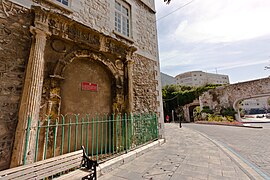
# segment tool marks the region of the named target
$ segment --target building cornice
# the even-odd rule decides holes
[[[154,13],[156,13],[155,7],[150,5],[150,4],[145,1],[147,0],[140,0],[148,9]]]
[[[76,42],[80,44],[84,44],[89,47],[97,51],[104,53],[108,53],[117,57],[121,59],[125,59],[127,54],[131,52],[132,53],[136,51],[137,49],[129,44],[123,42],[95,30],[88,27],[65,16],[59,13],[45,9],[39,6],[32,6],[32,10],[35,14],[41,12],[46,15],[47,15],[48,19],[48,27],[50,35],[56,36],[69,41]]]

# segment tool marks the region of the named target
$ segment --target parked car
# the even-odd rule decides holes
[[[263,115],[257,115],[256,118],[262,118],[266,116]]]

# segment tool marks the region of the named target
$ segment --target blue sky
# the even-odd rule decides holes
[[[188,5],[180,9],[178,9],[192,0],[173,0],[168,6],[161,0],[155,0],[156,4],[160,61],[161,65],[161,71],[172,76],[188,71],[199,70],[212,73],[227,74],[229,76],[231,83],[236,83],[270,76],[270,70],[264,70],[265,66],[270,65],[270,0],[194,0]],[[170,15],[168,13],[178,10]]]

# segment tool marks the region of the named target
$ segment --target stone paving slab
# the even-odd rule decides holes
[[[270,136],[270,123],[257,124],[264,127],[261,129],[251,129],[230,127],[220,126],[207,126],[196,124],[189,123],[191,124],[185,124],[184,126],[193,130],[195,130],[207,136],[208,138],[211,137],[212,141],[215,140],[220,145],[225,146],[224,150],[228,149],[241,159],[241,160],[246,162],[250,166],[265,179],[270,180],[270,140],[269,142]]]
[[[188,179],[195,180],[211,180],[209,179],[222,180],[230,179],[239,180],[245,180],[252,179],[241,168],[242,168],[239,164],[226,153],[218,145],[199,133],[185,127],[180,129],[177,124],[165,124],[166,136],[166,143],[158,147],[123,165],[111,172],[105,174],[98,178],[100,180],[120,180],[124,179],[137,180],[144,179],[155,180],[182,180]]]
[[[128,163],[132,161],[151,150],[155,148],[164,144],[165,140],[164,139],[160,139],[158,140],[143,146],[139,148],[122,155],[119,156],[100,164],[97,168],[97,175],[98,177],[111,171],[118,168],[118,167]],[[65,179],[72,180],[79,180],[88,175],[90,173],[79,169],[54,179],[61,180],[67,180]],[[140,164],[140,165],[144,164],[140,170],[139,169],[138,174],[146,167],[150,165],[154,162],[155,162],[157,157],[154,156],[152,157],[149,156],[146,161]],[[134,175],[137,173],[129,172],[131,173],[127,176],[136,179]],[[133,169],[137,169],[138,165]],[[118,179],[122,179],[119,176]],[[132,174],[132,176],[129,175]]]

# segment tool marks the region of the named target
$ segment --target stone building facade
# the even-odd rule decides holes
[[[163,126],[163,113],[161,95],[160,75],[158,55],[156,23],[154,0],[78,0],[74,1],[66,0],[0,0],[0,80],[0,130],[0,138],[1,144],[0,155],[0,168],[4,169],[22,164],[23,152],[26,134],[27,120],[28,116],[32,116],[31,128],[37,126],[37,121],[45,114],[55,117],[68,113],[131,113],[156,112],[159,117],[159,130],[160,138],[164,137]],[[30,130],[30,139],[27,156],[28,163],[33,161],[35,128]],[[94,92],[82,91],[83,83],[93,84],[99,88]]]
[[[177,84],[185,86],[195,86],[193,87],[203,86],[207,84],[229,84],[229,79],[228,75],[217,74],[204,72],[202,71],[189,71],[191,72],[187,72],[180,74],[178,74],[175,78]]]
[[[241,102],[240,103],[240,107],[246,114],[250,114],[265,113],[269,110],[269,105],[270,97],[268,96],[264,97],[252,98],[244,100]]]

